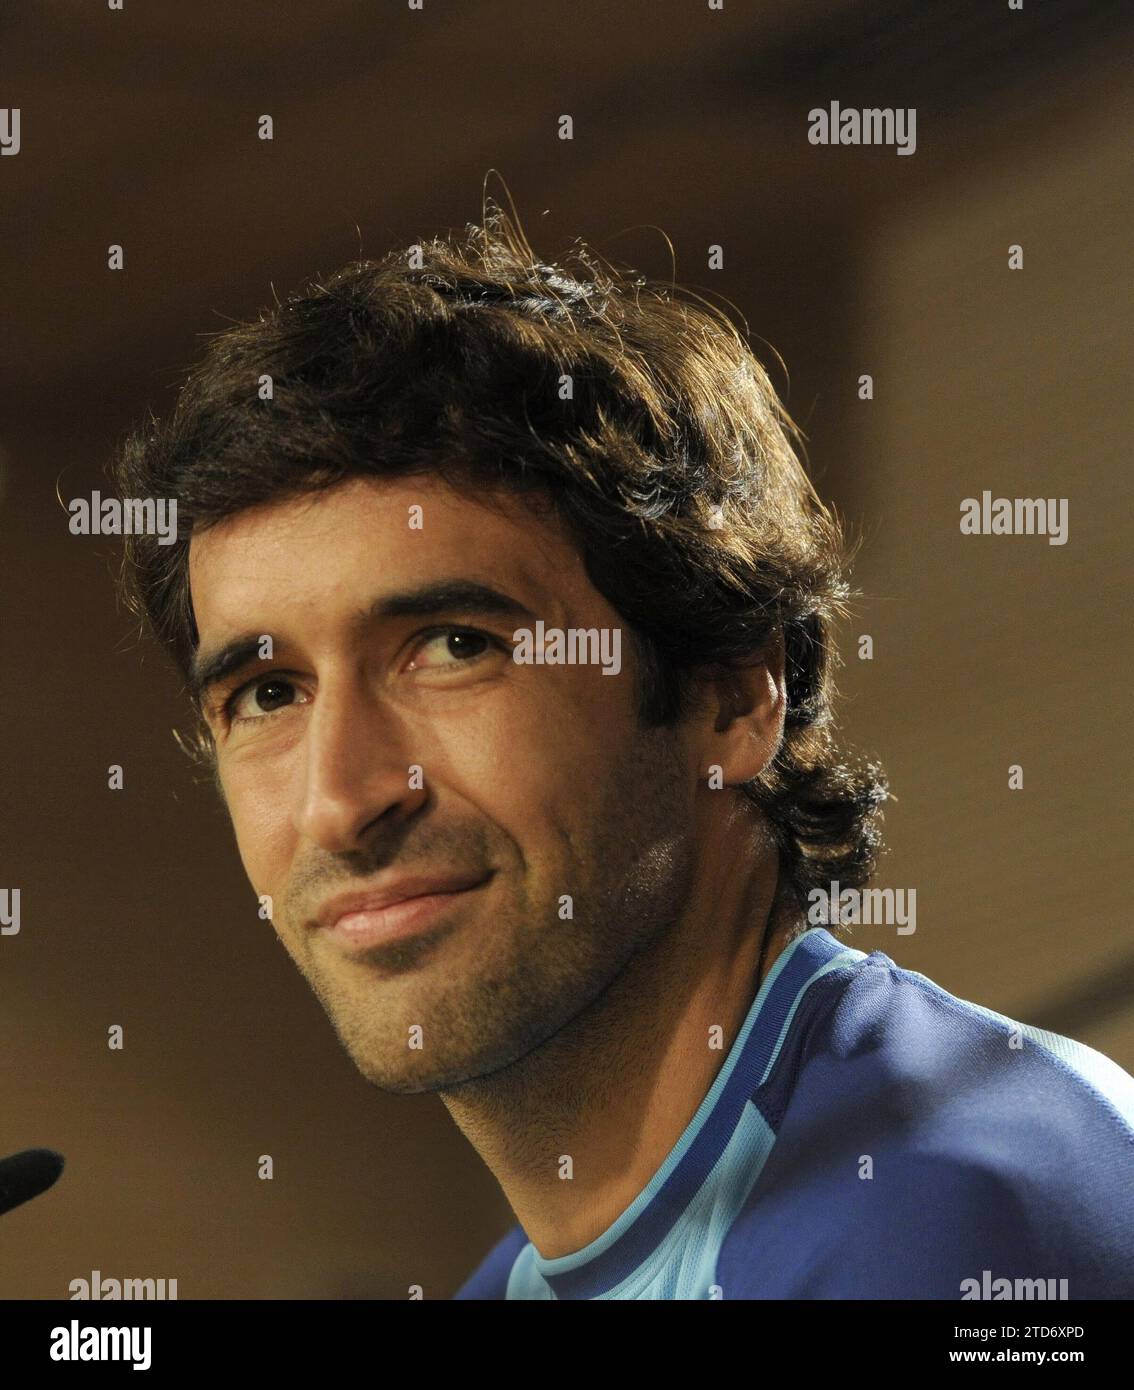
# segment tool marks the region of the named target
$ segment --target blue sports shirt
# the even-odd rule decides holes
[[[821,926],[796,937],[773,964],[707,1096],[652,1180],[614,1223],[585,1248],[560,1258],[543,1259],[517,1224],[456,1293],[456,1299],[800,1299],[1134,1298],[1134,1078],[1092,1048],[954,997],[921,974],[900,968],[884,952],[850,949]]]

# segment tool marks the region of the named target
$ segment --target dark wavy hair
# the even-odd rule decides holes
[[[503,487],[549,503],[578,547],[591,581],[626,622],[638,656],[640,720],[655,728],[687,717],[697,667],[751,663],[782,638],[787,696],[785,736],[774,761],[742,790],[770,822],[788,884],[802,906],[814,887],[863,885],[874,871],[886,784],[878,765],[846,763],[833,741],[833,620],[846,612],[848,548],[836,518],[819,500],[791,444],[801,437],[755,356],[726,314],[690,292],[615,268],[578,241],[562,267],[537,261],[516,221],[489,199],[480,225],[347,267],[215,336],[181,388],[171,416],[127,433],[111,468],[120,496],[178,499],[178,538],[168,546],[147,535],[126,536],[121,581],[128,607],[148,625],[187,676],[198,639],[187,579],[190,533],[255,505],[324,489],[352,476],[394,477],[431,472],[465,488]],[[194,748],[211,764],[213,745],[199,712]]]

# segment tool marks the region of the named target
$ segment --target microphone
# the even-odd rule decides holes
[[[64,1167],[64,1158],[60,1153],[46,1148],[35,1148],[22,1151],[0,1160],[0,1214],[7,1212],[51,1187],[59,1177]]]

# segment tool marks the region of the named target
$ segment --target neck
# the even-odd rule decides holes
[[[451,1115],[493,1172],[524,1231],[542,1257],[557,1258],[583,1248],[606,1230],[647,1185],[695,1114],[723,1064],[764,978],[789,940],[796,921],[778,882],[777,853],[767,842],[754,849],[749,841],[721,844],[711,866],[703,866],[690,909],[669,933],[633,959],[597,1000],[548,1041],[511,1066],[441,1095]]]

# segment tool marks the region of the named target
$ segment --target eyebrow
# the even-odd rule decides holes
[[[352,618],[351,625],[355,630],[364,629],[377,621],[409,617],[429,617],[457,611],[486,616],[536,621],[536,615],[518,600],[481,582],[461,579],[447,579],[383,596]],[[188,680],[189,694],[198,704],[205,692],[257,657],[264,633],[245,633],[211,650],[198,651],[191,662]]]

